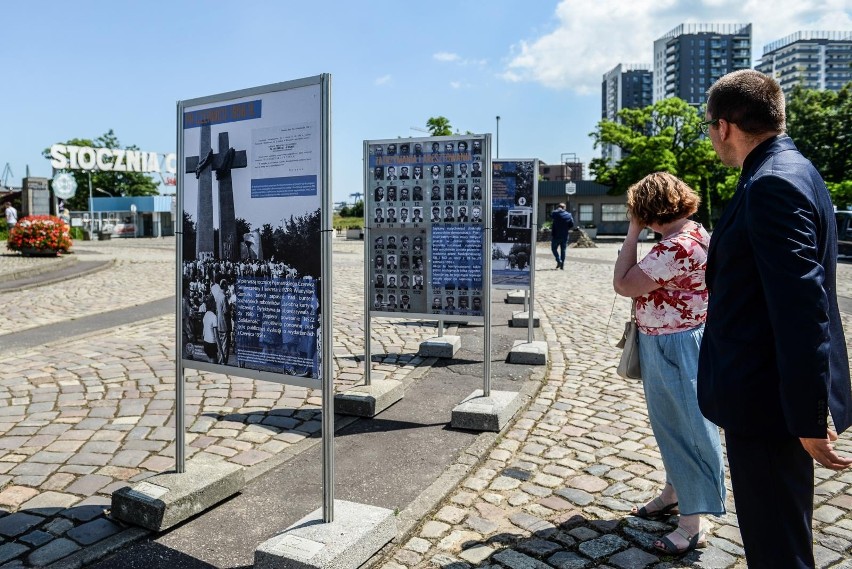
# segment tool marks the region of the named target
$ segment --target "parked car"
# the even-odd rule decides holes
[[[841,256],[848,256],[852,257],[852,211],[844,210],[835,212],[838,235],[838,254]]]

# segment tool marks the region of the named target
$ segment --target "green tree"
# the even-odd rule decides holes
[[[339,215],[342,217],[358,217],[362,218],[364,215],[364,199],[360,199],[350,206],[348,205],[340,209]]]
[[[106,197],[106,194],[117,197],[122,196],[136,196],[157,195],[159,191],[157,182],[147,174],[136,172],[118,172],[93,170],[91,174],[91,180],[93,191],[92,197]],[[77,190],[74,196],[66,201],[66,206],[71,210],[81,211],[88,210],[88,201],[89,195],[88,186],[89,180],[87,172],[80,170],[71,171],[77,183]],[[107,133],[93,140],[74,138],[60,144],[98,148],[124,148],[128,150],[140,150],[134,145],[123,147],[111,128]],[[50,149],[45,149],[42,154],[46,158],[50,158]],[[100,188],[102,191],[95,191],[94,188]]]
[[[426,126],[432,136],[447,136],[453,134],[452,127],[448,118],[441,116],[429,118],[426,123]]]
[[[852,83],[848,83],[839,91],[823,91],[807,89],[797,85],[787,98],[787,130],[802,154],[810,160],[822,175],[831,193],[834,203],[840,207],[852,204],[852,177],[849,173],[852,168]]]
[[[692,186],[702,197],[703,205],[697,216],[706,226],[711,227],[711,208],[723,205],[733,194],[735,183],[731,184],[727,169],[719,162],[709,140],[701,134],[700,122],[704,119],[698,110],[679,98],[668,98],[641,109],[626,108],[619,111],[617,121],[601,120],[591,135],[595,147],[614,146],[621,149],[622,158],[614,163],[603,157],[592,159],[590,169],[597,182],[611,187],[610,194],[624,194],[629,186],[648,174],[658,171],[665,171],[678,176]]]

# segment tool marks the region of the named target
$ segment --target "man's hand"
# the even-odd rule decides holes
[[[838,439],[838,435],[833,431],[828,428],[826,438],[821,439],[815,438],[800,438],[801,443],[805,449],[818,463],[827,468],[834,470],[842,470],[852,465],[852,458],[842,457],[835,452],[831,443]]]

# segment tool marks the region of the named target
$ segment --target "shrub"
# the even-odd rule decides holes
[[[11,229],[7,244],[8,249],[14,251],[22,251],[33,250],[37,252],[66,252],[73,246],[68,225],[58,217],[52,216],[28,216],[20,219],[17,224]]]

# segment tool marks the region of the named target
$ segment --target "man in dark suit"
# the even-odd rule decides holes
[[[785,133],[785,99],[775,79],[753,70],[741,70],[724,76],[710,88],[704,123],[715,151],[725,165],[742,169],[736,192],[714,231],[708,253],[706,281],[710,294],[708,315],[699,358],[698,396],[702,414],[725,430],[726,445],[740,529],[749,568],[812,568],[813,459],[834,471],[850,467],[852,459],[837,455],[831,444],[838,437],[828,426],[829,411],[838,433],[852,425],[849,365],[836,294],[836,231],[831,201],[822,178],[810,162],[802,156]]]

